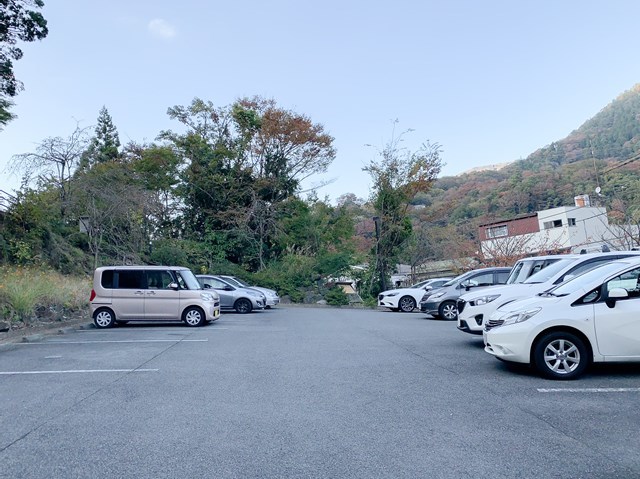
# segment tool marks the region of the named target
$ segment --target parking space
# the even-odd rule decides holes
[[[8,477],[55,477],[68,470],[76,477],[334,477],[539,477],[561,469],[567,477],[640,477],[639,440],[635,425],[639,422],[640,368],[632,365],[599,367],[573,383],[544,380],[526,368],[503,364],[484,352],[481,339],[459,332],[454,322],[429,319],[423,314],[360,310],[281,307],[246,315],[224,314],[220,320],[200,328],[171,325],[132,324],[107,330],[80,330],[0,352],[0,390],[5,408],[0,409],[0,460]]]

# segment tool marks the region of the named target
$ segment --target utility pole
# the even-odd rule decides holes
[[[374,215],[373,220],[375,225],[376,243],[376,258],[377,268],[379,272],[380,284],[383,292],[387,289],[385,275],[386,277],[383,265],[384,265],[381,255],[380,244],[381,227],[380,226],[380,217]]]

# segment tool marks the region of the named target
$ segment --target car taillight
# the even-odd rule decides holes
[[[93,288],[91,291],[90,298],[90,302],[94,300],[96,296],[95,290]]]

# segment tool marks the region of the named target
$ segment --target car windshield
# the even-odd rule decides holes
[[[534,274],[527,279],[522,283],[526,284],[535,284],[544,283],[550,280],[558,274],[568,266],[576,261],[576,258],[568,258],[559,260],[552,264],[544,268],[540,271]]]
[[[409,286],[409,288],[416,289],[420,288],[424,286],[428,283],[429,283],[429,280],[425,280],[425,281],[420,282],[413,285]]]
[[[239,279],[235,277],[223,277],[224,280],[238,287],[246,287],[249,285],[248,284],[243,282]]]
[[[472,272],[468,272],[463,274],[456,277],[442,285],[443,288],[455,285],[461,282],[471,275]]]
[[[191,270],[181,270],[176,272],[177,274],[180,285],[180,287],[185,289],[194,290],[203,289],[195,276]],[[182,281],[179,280],[182,279]]]
[[[620,270],[624,267],[619,262],[609,262],[596,267],[567,281],[564,282],[547,292],[549,294],[555,296],[565,296],[588,287],[595,282],[601,281]]]
[[[513,268],[505,284],[510,284],[519,283],[526,279],[526,277],[520,278],[521,272],[523,277],[526,275],[526,271],[523,269],[525,265],[525,261],[518,261]]]

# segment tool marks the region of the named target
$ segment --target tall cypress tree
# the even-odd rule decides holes
[[[107,109],[104,105],[99,113],[95,134],[83,159],[83,167],[90,167],[96,164],[101,163],[120,160],[120,144],[118,132]]]

